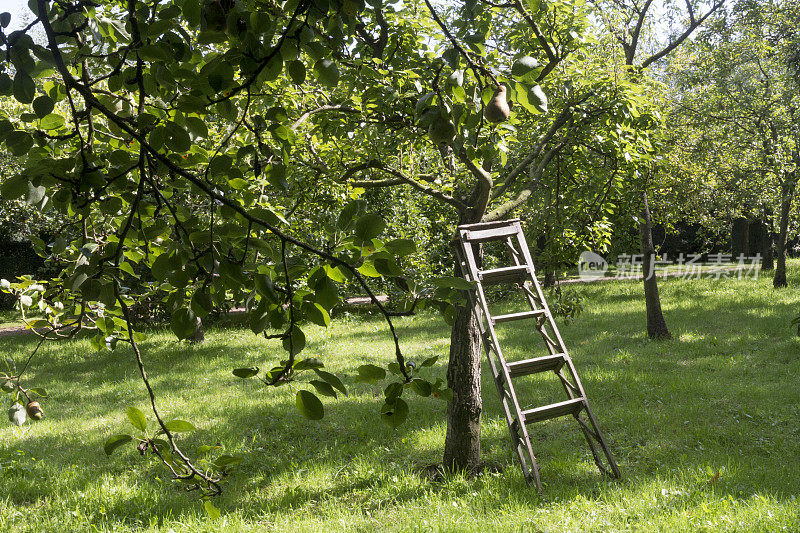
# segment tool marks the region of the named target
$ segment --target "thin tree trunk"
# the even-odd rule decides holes
[[[794,193],[795,184],[793,178],[787,177],[783,182],[781,186],[781,207],[778,238],[776,245],[776,255],[777,263],[773,280],[773,287],[778,288],[787,287],[786,268],[786,251],[785,249],[787,237],[789,217],[791,206],[792,197]]]
[[[204,332],[204,328],[201,320],[198,316],[196,319],[196,324],[195,331],[190,340],[191,344],[198,344],[204,342],[205,338]]]
[[[647,322],[647,332],[650,339],[668,339],[672,338],[663,316],[657,282],[653,263],[655,250],[653,242],[651,220],[647,195],[644,191],[643,196],[642,221],[640,225],[641,249],[643,260],[644,286]]]
[[[767,222],[762,222],[763,235],[762,236],[762,248],[761,252],[762,256],[762,260],[761,271],[772,271],[774,268],[773,241],[774,239],[772,229],[771,221]]]

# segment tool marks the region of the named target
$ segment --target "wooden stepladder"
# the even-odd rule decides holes
[[[614,478],[620,477],[619,468],[603,437],[574,366],[546,302],[535,274],[533,264],[520,221],[513,220],[462,225],[458,227],[459,243],[459,259],[464,277],[475,284],[474,295],[470,296],[472,308],[478,322],[491,371],[495,381],[515,448],[528,484],[535,483],[538,490],[542,491],[537,462],[526,425],[532,423],[569,415],[574,416],[588,443],[595,462],[602,473]],[[516,361],[506,361],[495,329],[498,324],[518,320],[532,320],[535,328],[541,334],[549,355]],[[560,381],[567,396],[565,401],[524,410],[520,406],[512,381],[515,378],[552,370]],[[528,311],[499,315],[490,314],[484,286],[502,283],[512,284],[521,291],[530,308]],[[502,241],[513,260],[513,266],[482,270],[478,260],[480,256],[475,247],[493,241]],[[606,460],[604,464],[601,450]]]

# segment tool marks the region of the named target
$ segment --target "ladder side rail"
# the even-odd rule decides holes
[[[531,284],[538,283],[531,258],[527,255],[526,260],[526,265],[528,269],[528,273],[531,279],[524,282],[520,289],[523,293],[532,311],[544,309],[543,303],[543,299],[538,300],[530,289]],[[542,336],[546,347],[550,355],[560,355],[565,352],[560,352],[556,348],[553,341],[546,333],[543,329],[541,323],[537,317],[535,324],[537,329]],[[522,264],[520,260],[520,252],[516,250],[512,238],[510,237],[506,240],[506,244],[511,254],[512,258],[516,266],[520,266]],[[522,249],[527,249],[521,224],[517,222],[518,230],[517,236]],[[545,313],[549,312],[546,309]]]
[[[600,443],[612,469],[617,478],[621,476],[615,460],[604,438],[594,415],[589,404],[586,394],[573,362],[566,349],[563,339],[552,315],[536,278],[533,275],[537,293],[543,303],[546,310],[546,315],[560,348],[562,349],[571,375],[584,401],[585,410],[590,421],[595,431],[600,437]],[[518,235],[524,257],[528,263],[532,263],[532,261],[528,247],[522,232]],[[584,432],[591,448],[592,444],[588,433]]]
[[[497,364],[494,359],[493,354],[496,356],[495,348],[491,342],[487,342],[487,331],[483,316],[484,314],[474,295],[474,291],[466,291],[468,300],[472,311],[476,317],[481,338],[495,383],[497,387],[501,402],[503,405],[507,421],[510,428],[513,423],[513,418],[507,406],[508,400],[508,394],[502,389],[500,379],[500,374],[497,368]],[[467,254],[464,249],[460,246],[456,251],[459,256],[459,263],[461,267],[462,273],[467,281],[476,281],[465,259],[462,258]]]
[[[509,424],[512,435],[519,435],[518,439],[523,440],[531,459],[533,473],[535,482],[539,491],[542,490],[537,464],[520,406],[518,401],[496,333],[492,323],[485,294],[477,272],[477,265],[472,244],[464,239],[464,232],[462,229],[460,242],[472,280],[476,282],[475,292],[478,296],[482,310],[485,315],[490,341],[493,346],[500,365],[501,374],[495,374],[495,379],[501,398],[505,396],[504,391],[510,398],[517,424],[514,424],[513,416]],[[498,378],[501,375],[504,382],[502,388]],[[521,461],[525,470],[524,458],[520,456]],[[489,366],[493,366],[491,359]],[[497,370],[493,367],[493,373]]]
[[[575,368],[562,337],[544,296],[540,285],[534,275],[533,278],[536,292],[546,311],[545,315],[557,342],[558,347],[564,355],[572,378],[580,391],[581,394],[585,399],[586,395]],[[519,238],[523,254],[526,260],[530,263],[532,260],[523,233],[519,233]]]
[[[591,424],[595,432],[599,438],[598,442],[601,446],[606,456],[608,462],[616,478],[620,478],[621,474],[613,454],[605,439],[597,421],[587,401],[585,401],[585,410]]]
[[[529,290],[527,291],[522,288],[522,291],[532,311],[543,309],[539,301],[538,303]],[[505,243],[511,252],[512,258],[516,266],[520,266],[524,263],[520,262],[519,253],[515,248],[511,237],[509,237]],[[535,273],[534,266],[529,260],[525,264],[528,269],[528,273],[531,279],[535,279]],[[517,236],[518,238],[523,234],[520,226]],[[532,282],[526,280],[523,285],[523,287]]]

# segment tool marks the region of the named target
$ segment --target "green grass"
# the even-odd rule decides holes
[[[2,310],[0,313],[0,330],[14,327],[24,325],[24,323],[19,312],[14,310]]]
[[[186,447],[214,442],[247,458],[226,480],[224,494],[215,502],[224,514],[218,521],[207,519],[197,498],[170,482],[162,469],[129,448],[108,459],[101,450],[104,438],[125,428],[125,406],[147,407],[129,348],[98,356],[85,340],[46,346],[29,374],[33,384],[49,389],[45,421],[21,427],[0,426],[0,529],[8,531],[259,531],[263,530],[358,531],[800,531],[800,476],[797,465],[800,454],[800,341],[789,324],[800,308],[800,264],[792,263],[790,289],[775,291],[766,275],[759,280],[668,280],[660,283],[666,317],[676,340],[650,343],[645,337],[641,283],[619,282],[578,286],[586,308],[573,325],[561,328],[599,421],[620,463],[624,479],[612,482],[599,477],[575,423],[565,419],[531,426],[546,492],[541,496],[524,484],[485,364],[483,447],[486,460],[501,465],[502,471],[471,480],[456,475],[434,483],[419,475],[420,467],[440,460],[445,431],[445,406],[441,401],[410,396],[411,420],[393,432],[378,417],[380,389],[347,380],[351,395],[325,403],[326,417],[318,423],[301,418],[293,405],[297,385],[270,390],[232,377],[231,368],[249,365],[267,366],[282,357],[277,345],[236,329],[210,331],[205,344],[194,347],[174,341],[168,333],[154,333],[142,348],[164,413],[193,421],[200,429],[188,437]],[[363,362],[385,363],[393,354],[387,330],[375,314],[340,318],[329,330],[311,329],[306,354],[321,356],[328,368],[352,375]],[[438,317],[426,314],[398,321],[404,350],[413,359],[442,355],[430,376],[443,376],[450,333]],[[531,377],[517,389],[522,398],[549,400],[553,376]],[[532,338],[528,329],[505,329],[502,336],[511,356],[520,356]],[[33,338],[2,338],[1,352],[20,360],[32,346]]]

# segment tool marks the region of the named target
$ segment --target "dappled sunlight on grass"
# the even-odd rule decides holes
[[[573,287],[584,297],[585,312],[561,330],[603,430],[620,463],[624,479],[614,482],[600,477],[574,420],[555,420],[530,427],[545,489],[543,497],[525,485],[511,449],[507,428],[488,369],[484,364],[483,452],[490,469],[476,480],[449,474],[439,483],[422,476],[421,469],[440,460],[445,434],[445,403],[409,394],[410,420],[395,431],[380,423],[381,387],[352,382],[358,366],[366,362],[384,365],[393,355],[392,339],[378,316],[366,314],[341,315],[329,329],[310,327],[305,355],[320,357],[329,370],[345,375],[350,395],[324,399],[326,418],[315,423],[298,416],[293,397],[303,383],[268,389],[253,380],[242,381],[230,374],[233,368],[247,366],[268,368],[285,357],[279,345],[234,326],[208,330],[207,341],[198,347],[177,342],[167,332],[155,330],[141,347],[164,415],[193,421],[199,430],[183,437],[187,451],[209,442],[246,458],[229,476],[218,504],[224,517],[210,523],[196,497],[170,483],[164,470],[128,447],[107,459],[101,447],[108,436],[126,429],[125,410],[131,404],[147,410],[147,399],[129,350],[122,346],[112,353],[95,354],[85,340],[46,346],[30,370],[30,382],[49,390],[45,420],[34,425],[0,427],[0,525],[12,531],[83,530],[243,531],[265,529],[322,531],[339,530],[376,530],[717,531],[798,531],[800,479],[791,463],[800,455],[800,389],[800,343],[789,324],[800,308],[800,293],[794,289],[774,291],[768,278],[753,280],[669,280],[660,284],[666,319],[677,340],[651,343],[644,334],[644,306],[639,282],[614,282]],[[410,360],[441,356],[427,377],[444,377],[450,330],[437,315],[427,313],[396,321],[402,345]],[[563,400],[563,392],[551,374],[520,378],[518,389],[522,403]],[[511,360],[530,356],[542,348],[529,327],[501,329],[502,344]],[[18,359],[32,347],[33,338],[0,338],[0,350]],[[798,265],[793,262],[789,283],[800,283]]]

